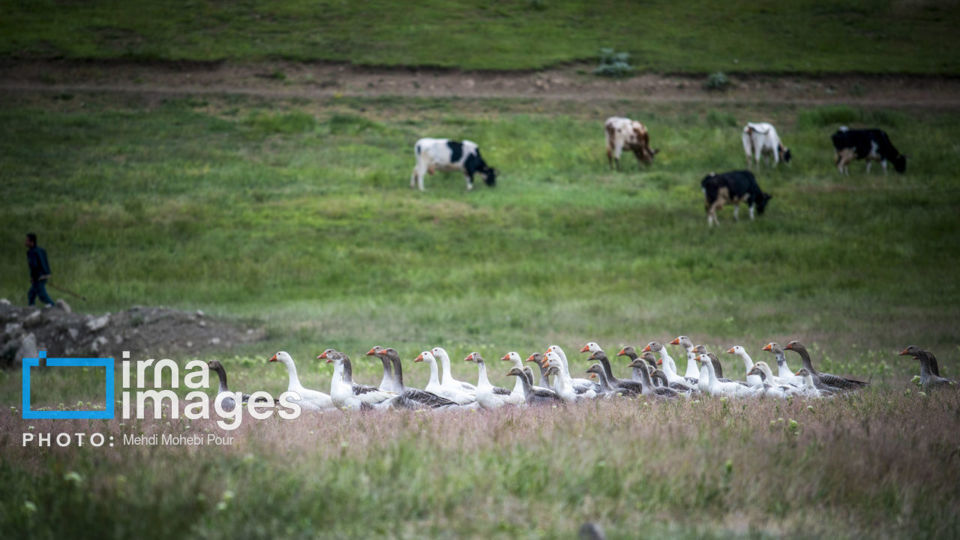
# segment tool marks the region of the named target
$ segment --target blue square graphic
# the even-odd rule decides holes
[[[113,419],[115,415],[114,384],[114,358],[47,358],[46,351],[39,351],[39,358],[24,358],[22,364],[22,419]],[[38,367],[40,360],[45,358],[47,367],[104,367],[106,371],[105,380],[105,410],[98,410],[86,411],[82,410],[70,411],[35,411],[31,409],[30,397],[31,383],[30,371],[32,367]]]

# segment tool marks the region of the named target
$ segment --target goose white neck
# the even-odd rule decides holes
[[[334,369],[331,381],[331,395],[341,393],[348,384],[344,379],[344,367],[341,361],[336,361],[334,364]]]
[[[439,358],[439,360],[442,366],[442,371],[440,374],[440,379],[445,386],[451,384],[454,380],[452,375],[449,357],[445,350],[441,348],[439,348],[434,356]]]
[[[478,387],[492,387],[492,384],[489,382],[484,362],[480,361],[478,364],[479,375],[478,380]]]
[[[427,360],[429,365],[430,371],[429,385],[440,385],[438,374],[438,367],[435,359],[431,358]]]
[[[279,360],[286,366],[288,373],[288,390],[293,391],[298,390],[303,388],[298,377],[297,370],[292,358],[288,357],[285,357]]]

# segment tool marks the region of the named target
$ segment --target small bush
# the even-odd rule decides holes
[[[709,75],[704,85],[707,90],[716,91],[722,91],[727,89],[731,84],[731,82],[727,76],[722,72],[716,72]]]
[[[620,77],[629,75],[633,69],[629,62],[630,55],[626,52],[617,52],[611,48],[602,48],[600,51],[600,63],[594,71],[596,75],[612,77]]]

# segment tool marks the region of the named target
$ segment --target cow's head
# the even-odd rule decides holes
[[[480,171],[484,176],[485,183],[490,187],[494,187],[496,185],[496,181],[497,171],[494,169],[485,165]]]
[[[756,209],[759,214],[763,214],[766,206],[770,199],[772,199],[772,195],[765,193],[761,193],[759,200],[756,201]]]
[[[904,173],[906,169],[906,155],[898,154],[892,161],[895,170],[899,173]]]
[[[792,155],[788,147],[781,145],[779,147],[780,160],[785,163],[789,163],[792,158]]]

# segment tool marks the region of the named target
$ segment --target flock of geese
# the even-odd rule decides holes
[[[485,361],[478,352],[471,353],[463,359],[478,366],[477,384],[457,380],[452,374],[449,355],[441,346],[421,352],[413,362],[428,364],[429,381],[422,390],[404,384],[402,360],[395,348],[375,346],[365,354],[382,361],[383,375],[378,387],[353,381],[351,361],[347,354],[333,349],[324,350],[317,358],[333,365],[330,394],[303,387],[292,357],[285,351],[277,352],[267,361],[283,363],[288,373],[288,391],[300,395],[298,403],[302,409],[319,411],[331,409],[363,410],[376,409],[495,409],[506,406],[560,405],[589,399],[640,396],[660,400],[695,397],[704,394],[740,398],[826,397],[863,388],[870,383],[815,370],[807,350],[800,342],[792,341],[782,348],[776,343],[769,343],[761,349],[774,355],[777,367],[776,375],[765,361],[754,362],[745,349],[737,344],[725,352],[738,357],[744,366],[744,379],[725,378],[719,357],[701,345],[695,345],[687,336],[679,336],[668,344],[682,347],[685,351],[686,369],[682,375],[666,347],[658,341],[649,342],[639,353],[631,345],[620,349],[616,356],[629,359],[630,378],[616,378],[606,352],[596,342],[589,342],[580,349],[594,363],[585,371],[589,378],[572,377],[566,355],[561,347],[552,344],[542,353],[530,354],[525,361],[535,364],[539,372],[538,379],[517,352],[508,352],[499,360],[511,364],[507,375],[517,377],[513,389],[494,386],[488,378]],[[940,376],[936,358],[930,352],[911,346],[901,351],[900,356],[914,356],[921,364],[920,384],[926,389],[957,384]],[[213,361],[208,364],[219,376],[219,392],[228,392],[225,370],[219,362]],[[799,354],[803,367],[794,372],[787,364],[785,350]]]

